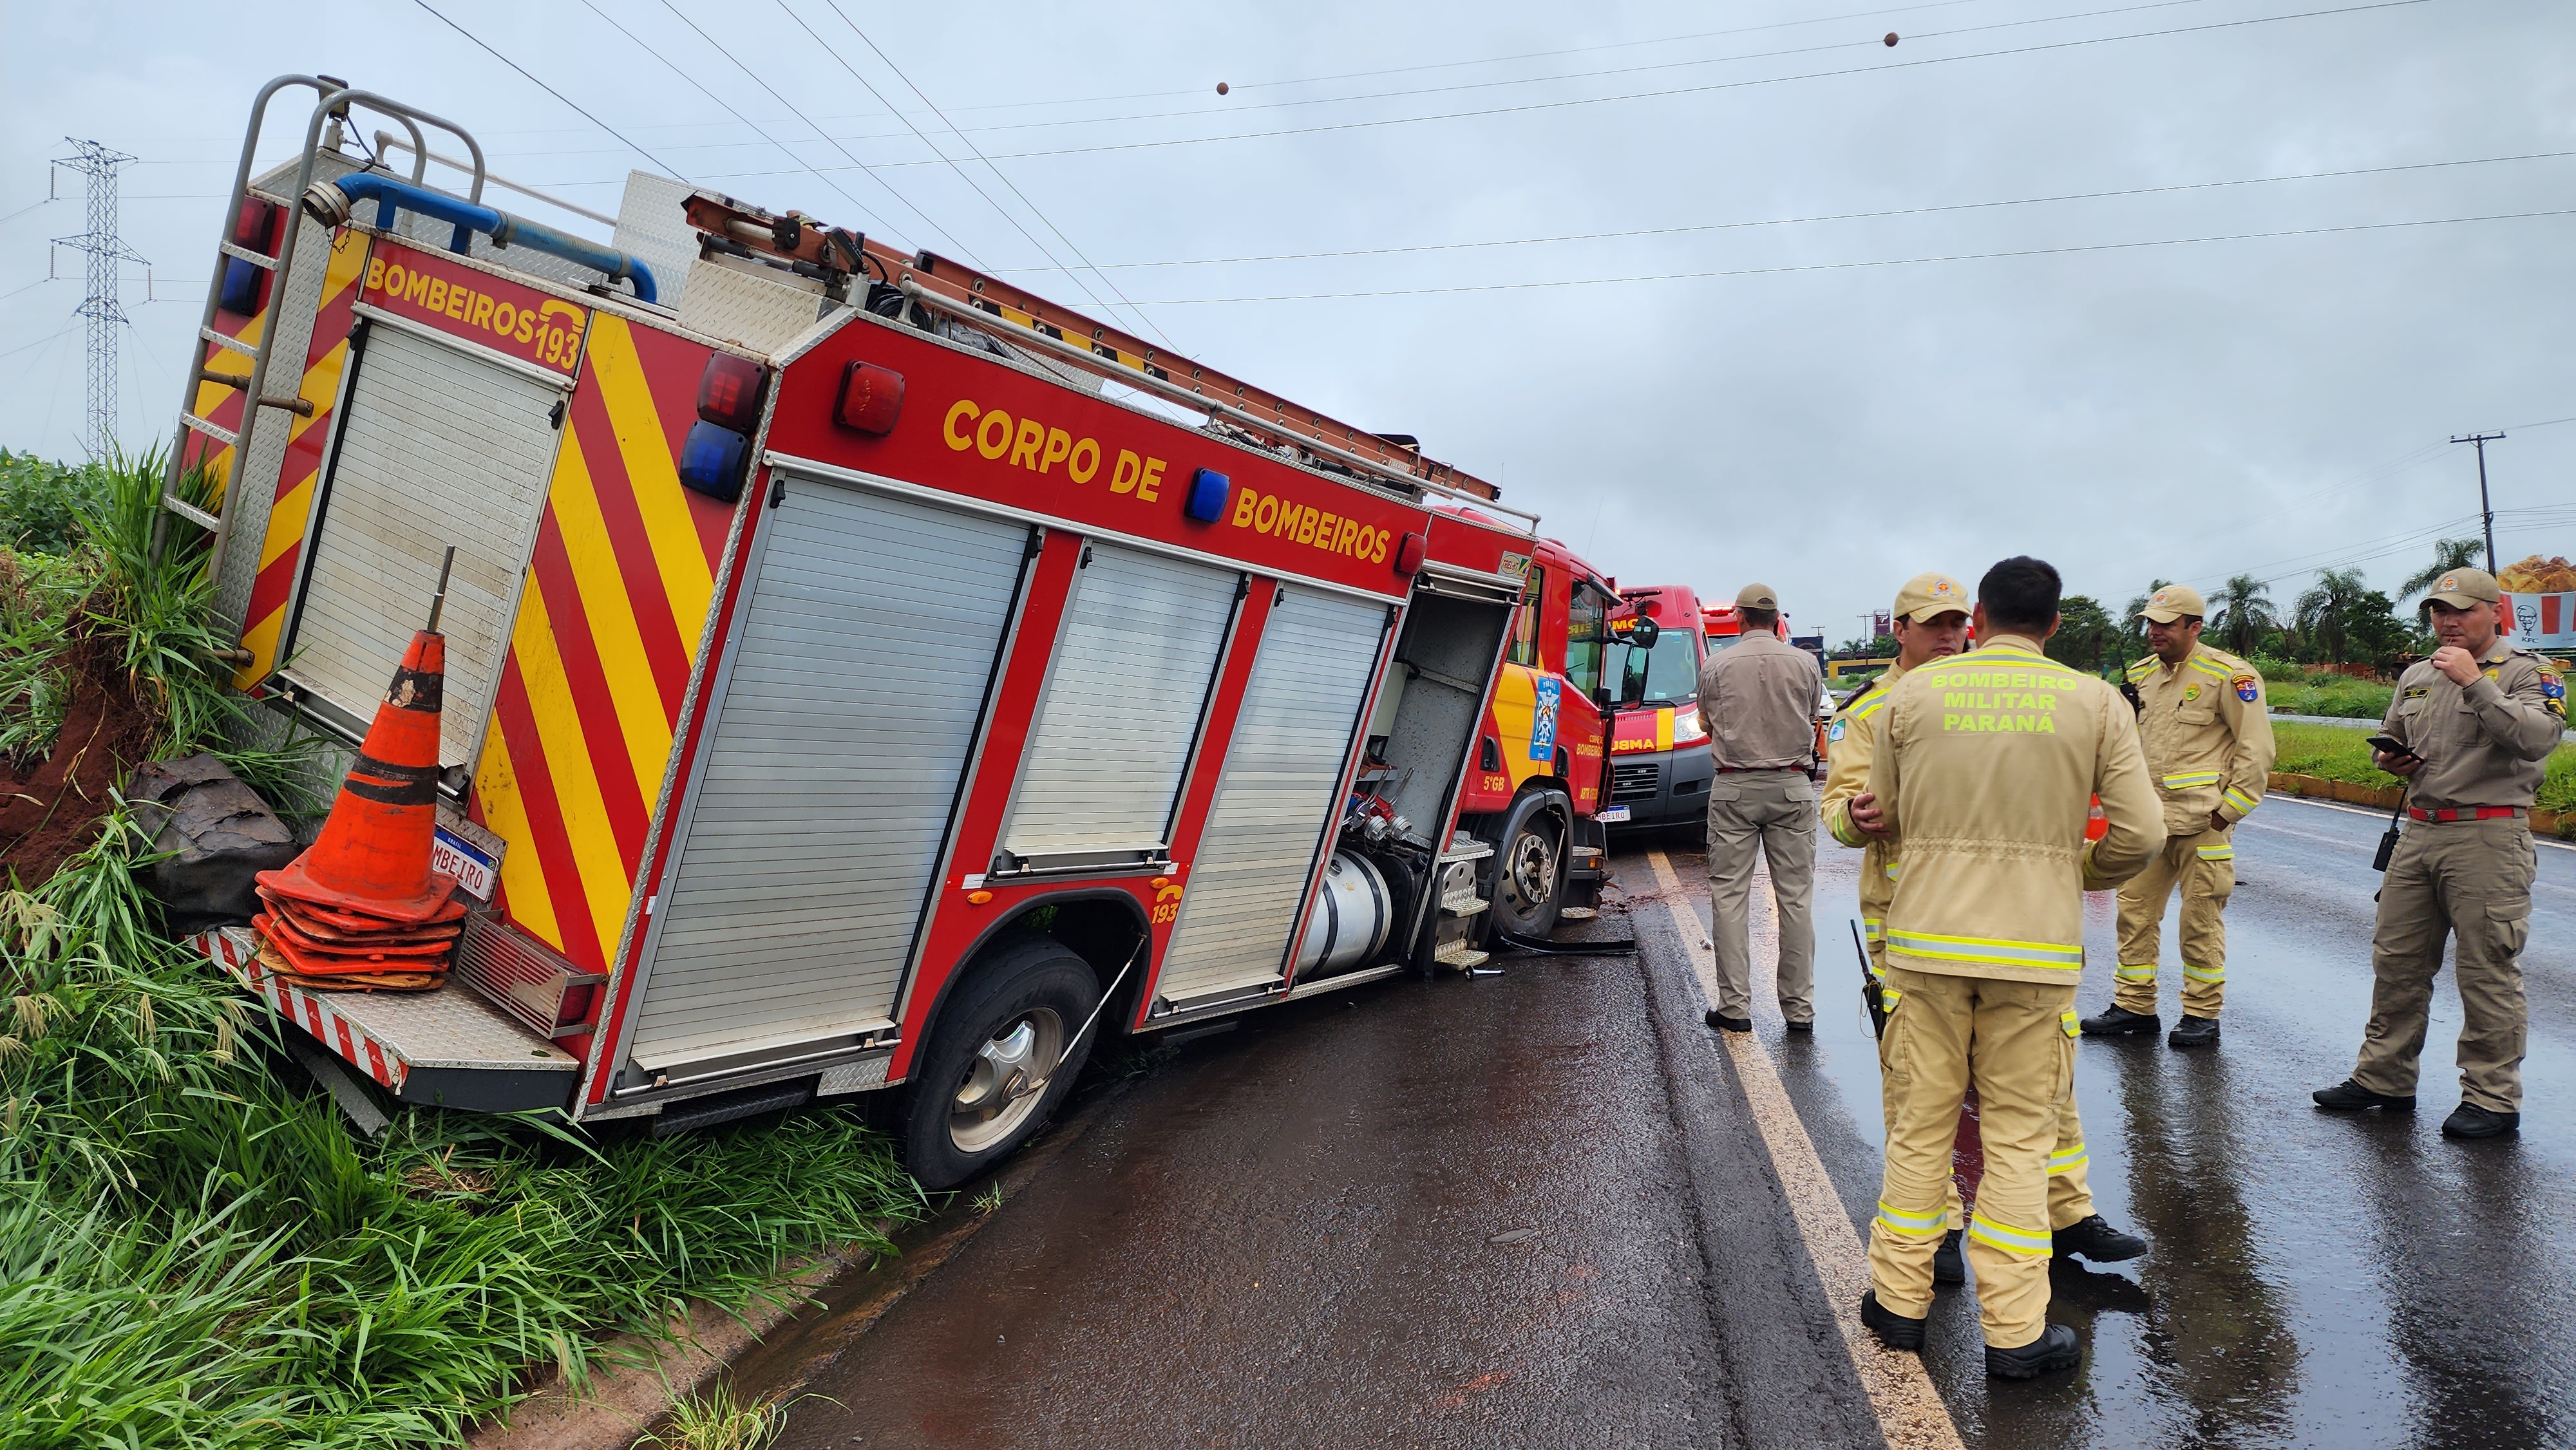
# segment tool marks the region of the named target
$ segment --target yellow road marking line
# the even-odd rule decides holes
[[[1750,1034],[1716,1033],[1733,1062],[1757,1126],[1784,1189],[1793,1218],[1823,1286],[1850,1358],[1891,1450],[1963,1450],[1963,1442],[1918,1355],[1887,1350],[1858,1322],[1859,1301],[1870,1284],[1864,1248],[1766,1051]],[[1664,851],[1649,853],[1667,908],[1709,1006],[1718,999],[1713,948]]]

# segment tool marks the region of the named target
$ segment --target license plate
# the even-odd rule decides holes
[[[481,903],[492,900],[504,844],[495,834],[442,807],[434,832],[431,860],[432,870],[452,876],[466,895]]]
[[[1596,820],[1605,824],[1629,822],[1631,818],[1630,808],[1626,806],[1612,806],[1596,812]]]

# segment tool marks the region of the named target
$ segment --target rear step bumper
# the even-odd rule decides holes
[[[222,967],[287,1020],[402,1102],[491,1112],[570,1107],[583,1064],[457,982],[430,993],[311,992],[276,979],[257,963],[258,942],[250,928],[226,927],[191,938],[189,946]]]

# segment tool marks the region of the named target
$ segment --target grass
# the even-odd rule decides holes
[[[884,1226],[926,1213],[925,1196],[855,1112],[832,1109],[660,1140],[424,1109],[401,1110],[382,1138],[365,1142],[279,1052],[266,1010],[167,938],[135,875],[149,847],[119,808],[94,844],[49,880],[0,893],[0,1447],[388,1447],[457,1442],[470,1424],[503,1411],[549,1367],[579,1382],[614,1331],[666,1332],[689,1297],[740,1310],[769,1295],[783,1260],[830,1244],[891,1253]],[[147,542],[161,466],[149,455],[109,468],[67,554],[17,557],[0,610],[0,726],[35,741],[49,688],[37,618],[107,633],[158,709],[164,751],[214,748],[241,708],[204,652],[218,644],[192,530],[154,562]],[[247,754],[220,749],[255,785],[292,772],[294,751]]]
[[[776,1402],[746,1403],[738,1399],[730,1386],[721,1383],[704,1395],[686,1397],[673,1404],[663,1429],[637,1441],[638,1450],[763,1450],[784,1432],[787,1406]]]
[[[2371,731],[2275,720],[2272,727],[2277,748],[2276,771],[2384,788],[2400,785],[2403,781],[2372,766],[2367,738]],[[2562,744],[2550,755],[2535,804],[2540,809],[2559,812],[2576,812],[2576,745]]]
[[[2276,713],[2341,718],[2382,719],[2395,690],[2393,684],[2356,679],[2331,672],[2303,672],[2294,679],[2267,684],[2266,694],[2269,707]]]

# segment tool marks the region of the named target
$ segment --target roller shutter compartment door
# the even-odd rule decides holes
[[[286,675],[363,725],[372,718],[414,632],[425,623],[446,547],[457,549],[440,626],[447,645],[440,764],[468,764],[481,744],[558,442],[553,414],[563,390],[405,330],[372,324],[352,388],[294,632],[282,652]]]
[[[823,483],[789,477],[766,538],[671,874],[659,906],[630,1060],[649,1071],[677,1071],[715,1059],[783,1053],[887,1025],[938,861],[1024,565],[1028,527]]]
[[[1325,834],[1340,818],[1342,778],[1390,616],[1386,605],[1289,588],[1268,622],[1196,859],[1191,866],[1157,995],[1175,1003],[1255,986],[1283,977],[1290,941]]]
[[[1078,576],[1023,763],[1001,849],[1008,856],[1032,864],[1118,864],[1163,858],[1180,783],[1204,716],[1210,687],[1240,588],[1240,574],[1095,541]]]

